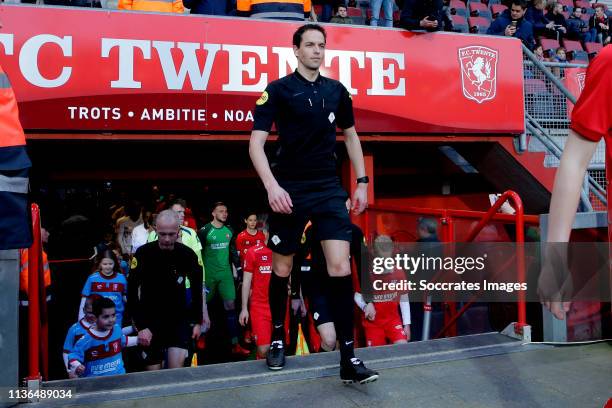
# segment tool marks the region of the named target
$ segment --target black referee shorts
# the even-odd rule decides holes
[[[272,212],[269,218],[269,233],[270,237],[268,245],[273,252],[283,255],[290,255],[297,252],[304,229],[308,221],[312,222],[316,232],[312,239],[317,241],[328,240],[340,240],[350,242],[352,237],[350,220],[348,211],[346,207],[346,202],[348,195],[341,186],[339,178],[335,177],[326,180],[278,182],[289,194],[293,204],[292,214],[281,214]]]
[[[141,346],[141,356],[145,365],[154,365],[162,363],[165,359],[167,349],[173,347],[184,349],[188,350],[191,339],[192,330],[190,326],[187,322],[177,322],[167,321],[165,325],[159,325],[158,327],[150,329],[153,335],[150,346]]]

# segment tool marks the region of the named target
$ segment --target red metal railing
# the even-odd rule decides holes
[[[379,205],[372,205],[365,214],[363,228],[366,239],[371,240],[371,234],[370,211],[388,212],[406,215],[439,217],[440,223],[440,231],[439,238],[444,242],[456,242],[455,235],[455,221],[460,220],[478,220],[477,224],[471,229],[465,241],[472,242],[489,222],[503,222],[516,224],[517,260],[518,264],[517,277],[520,282],[525,282],[525,255],[524,251],[525,233],[525,224],[534,225],[539,225],[539,216],[525,215],[523,205],[519,195],[512,191],[505,191],[487,212],[467,210],[441,209]],[[450,331],[450,335],[456,335],[456,321],[469,307],[475,300],[471,300],[458,311],[456,311],[456,302],[445,302],[445,326],[436,336],[441,336]],[[522,329],[526,324],[526,305],[524,292],[519,291],[518,308],[518,322],[514,329],[518,333],[522,333]],[[510,201],[515,210],[515,214],[505,214],[496,212],[506,201]]]
[[[31,204],[33,239],[32,245],[28,250],[28,335],[28,380],[33,380],[40,379],[40,356],[41,332],[40,307],[41,301],[40,282],[42,274],[42,244],[41,235],[40,212],[39,208],[37,204]]]
[[[517,276],[518,282],[526,282],[524,242],[525,244],[525,218],[523,205],[520,196],[516,193],[512,191],[505,191],[497,200],[481,220],[472,230],[466,239],[467,243],[473,241],[478,234],[490,221],[505,202],[510,201],[515,211],[516,238],[517,246]],[[518,321],[514,331],[520,335],[524,326],[526,326],[526,303],[524,291],[518,291]]]

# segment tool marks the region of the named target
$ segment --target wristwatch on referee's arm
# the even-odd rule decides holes
[[[369,182],[369,177],[367,176],[362,176],[364,177],[357,178],[356,181],[357,184],[363,183],[364,184],[368,184]]]

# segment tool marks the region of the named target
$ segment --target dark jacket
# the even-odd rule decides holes
[[[533,30],[537,32],[544,31],[549,21],[544,15],[543,10],[536,9],[536,8],[532,6],[528,8],[524,18],[528,21],[533,25]]]
[[[345,17],[335,16],[331,18],[330,23],[343,24],[353,24],[351,17]]]
[[[68,5],[70,6],[77,7],[101,8],[101,4],[100,1],[94,0],[71,0]]]
[[[610,20],[611,19],[606,16],[605,15],[603,19],[597,19],[595,15],[591,16],[591,17],[589,21],[589,26],[592,30],[594,27],[596,31],[599,35],[599,33],[603,33],[604,36],[608,36],[609,30],[603,30],[599,24],[599,23],[603,23],[609,27],[610,25]]]
[[[228,15],[236,5],[234,0],[234,7],[232,7],[231,1],[225,0],[182,0],[185,7],[190,9],[191,14],[219,15]]]
[[[533,32],[533,25],[523,17],[522,19],[518,20],[517,30],[513,37],[519,38],[528,49],[533,49],[535,42]],[[486,34],[504,36],[506,27],[511,24],[512,20],[509,10],[505,10],[497,19],[493,21]]]
[[[435,29],[428,29],[428,31],[439,31],[443,29],[443,15],[442,11],[443,5],[443,0],[405,0],[400,16],[400,27],[410,30],[424,30],[420,25],[420,21],[427,16],[433,16],[438,22],[438,27]]]
[[[567,23],[565,18],[564,15],[560,14],[556,14],[556,16],[553,12],[549,12],[546,14],[546,18],[550,21],[554,22],[555,25],[560,25],[567,28]]]
[[[582,35],[588,30],[588,26],[587,22],[573,15],[571,15],[567,20],[568,36],[578,39]]]

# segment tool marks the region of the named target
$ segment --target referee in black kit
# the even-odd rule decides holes
[[[269,84],[256,103],[253,129],[250,141],[249,152],[255,168],[267,191],[269,203],[272,209],[269,221],[270,238],[269,245],[273,252],[273,271],[270,282],[270,304],[273,327],[271,347],[267,357],[267,366],[273,370],[281,370],[285,363],[283,339],[285,335],[284,323],[287,300],[287,287],[294,255],[297,251],[305,224],[311,219],[317,232],[316,241],[321,241],[329,275],[330,293],[335,294],[331,302],[340,347],[341,361],[340,377],[344,383],[358,382],[363,383],[375,381],[379,374],[367,368],[354,356],[353,319],[353,289],[349,258],[349,244],[351,240],[351,223],[345,205],[348,195],[342,188],[336,173],[335,147],[337,126],[342,129],[348,154],[358,178],[358,184],[352,200],[354,214],[362,214],[367,204],[367,184],[369,180],[365,174],[363,154],[358,136],[355,130],[351,96],[341,82],[320,76],[319,69],[324,60],[327,33],[320,25],[308,24],[299,28],[293,35],[293,49],[298,61],[298,68],[294,73]],[[274,122],[278,133],[278,148],[271,168],[264,150],[265,141]]]

